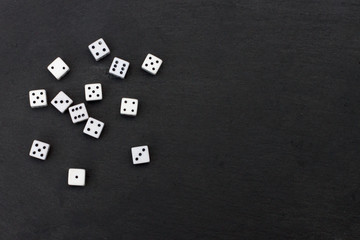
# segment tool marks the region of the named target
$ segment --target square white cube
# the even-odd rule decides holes
[[[71,117],[73,123],[76,123],[84,121],[88,119],[89,118],[86,107],[84,103],[80,103],[80,104],[75,105],[69,108],[69,113]]]
[[[153,75],[156,75],[161,66],[163,61],[159,58],[149,53],[146,57],[142,65],[142,69]]]
[[[60,80],[66,73],[70,71],[70,69],[66,63],[59,57],[55,59],[47,68],[57,80]]]
[[[95,138],[99,138],[99,136],[100,136],[104,126],[104,123],[98,120],[91,117],[90,116],[83,130],[83,134],[84,133]]]
[[[135,116],[137,115],[138,105],[138,100],[133,98],[122,98],[120,109],[120,114],[122,115]]]
[[[91,53],[95,59],[97,61],[98,61],[103,58],[109,54],[110,54],[110,50],[105,42],[102,38],[99,39],[89,45],[88,47]]]
[[[73,186],[85,186],[86,170],[84,169],[74,168],[70,168],[68,172],[68,185]]]
[[[129,62],[119,58],[116,57],[114,58],[109,70],[109,73],[117,77],[124,79],[127,72],[130,64]]]
[[[50,146],[49,144],[38,140],[34,140],[31,147],[29,155],[32,157],[37,158],[42,160],[46,160],[49,150]]]
[[[31,108],[47,107],[47,99],[46,90],[44,89],[39,89],[37,90],[33,90],[29,91],[29,100]]]
[[[85,97],[86,101],[95,101],[102,100],[103,95],[102,94],[102,85],[99,83],[96,83],[92,84],[87,84],[84,86],[85,90]]]
[[[147,145],[143,145],[145,146],[141,146],[133,147],[131,148],[133,163],[134,164],[138,164],[149,163],[150,161],[149,149]]]
[[[51,103],[56,109],[62,113],[64,113],[69,107],[73,102],[73,100],[67,95],[62,91],[60,91],[53,99],[51,102]]]

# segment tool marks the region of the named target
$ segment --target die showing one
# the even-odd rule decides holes
[[[92,84],[87,84],[84,86],[85,90],[85,97],[86,101],[95,101],[102,100],[102,85],[99,83],[96,83]]]
[[[133,147],[131,148],[133,163],[134,164],[138,164],[149,163],[150,161],[149,149],[147,145],[143,145],[145,146],[141,146]]]
[[[114,58],[109,70],[109,73],[117,77],[124,79],[127,72],[130,64],[129,62],[119,58],[116,57]]]
[[[120,114],[122,115],[135,116],[137,115],[138,105],[138,101],[137,99],[129,98],[122,98],[120,109]]]
[[[149,53],[146,57],[142,65],[142,69],[153,75],[156,75],[161,66],[163,61],[159,58]]]
[[[29,99],[31,108],[46,107],[47,105],[47,99],[46,90],[44,89],[37,89],[39,90],[35,90],[29,91]]]
[[[71,117],[73,123],[76,123],[84,121],[88,119],[89,118],[86,107],[84,103],[80,103],[80,104],[75,105],[69,108],[69,113]]]
[[[60,80],[66,73],[70,71],[70,69],[66,63],[59,57],[55,59],[47,68],[57,80]]]
[[[86,170],[84,169],[74,168],[70,168],[68,171],[68,185],[73,186],[85,186]]]
[[[49,150],[50,146],[49,144],[38,140],[34,140],[31,147],[29,155],[32,157],[37,158],[42,160],[46,160]]]
[[[102,38],[99,39],[89,45],[88,47],[91,53],[95,59],[97,61],[98,61],[103,58],[109,54],[110,54],[110,50],[105,42]]]
[[[104,126],[104,123],[98,120],[91,117],[90,116],[83,130],[83,134],[84,133],[95,138],[99,138],[99,136],[100,136]]]
[[[60,91],[53,99],[51,102],[52,105],[58,110],[62,113],[64,113],[73,102],[73,100],[69,97],[62,91]]]

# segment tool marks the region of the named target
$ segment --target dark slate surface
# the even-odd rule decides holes
[[[359,1],[352,0],[306,1],[78,1],[27,1],[2,0],[0,4],[0,89],[1,112],[0,177],[0,239],[20,240],[95,239],[235,239],[331,239],[335,240],[358,239],[360,232],[360,112],[360,68]],[[104,99],[100,102],[87,103],[89,114],[105,122],[105,129],[99,141],[81,133],[85,123],[73,125],[68,114],[61,115],[55,108],[30,109],[28,99],[28,90],[46,88],[50,100],[62,89],[77,103],[84,102],[83,85],[95,82],[103,83]],[[151,164],[140,166],[132,166],[130,147],[144,144],[150,146]],[[67,170],[71,167],[87,168],[87,186],[82,188],[67,187]],[[111,55],[96,63],[86,47],[101,36],[111,48]],[[132,64],[125,80],[116,79],[107,73],[114,56],[128,60]],[[119,106],[121,97],[134,97],[140,100],[138,117],[133,118],[120,117]],[[51,150],[46,162],[28,157],[33,138],[51,143]],[[45,68],[59,55],[72,69],[64,79],[57,81]],[[153,77],[140,69],[142,61],[149,52],[163,59],[164,63],[157,76]]]

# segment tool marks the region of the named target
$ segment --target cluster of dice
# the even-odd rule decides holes
[[[77,104],[72,106],[73,100],[61,90],[52,100],[51,103],[56,109],[62,113],[68,110],[73,124],[88,120],[83,130],[84,133],[95,138],[99,138],[103,129],[105,124],[103,122],[89,116],[84,103]],[[103,39],[101,38],[87,46],[95,59],[97,61],[110,54],[110,50]],[[29,97],[30,105],[32,108],[47,107],[47,97],[45,88],[29,91]],[[50,144],[38,140],[34,140],[29,155],[37,159],[46,160],[50,148]],[[58,56],[47,68],[57,80],[60,80],[70,69],[66,63]],[[109,73],[120,78],[125,78],[130,63],[115,56],[109,70]],[[140,164],[150,162],[148,145],[131,147],[133,164]],[[70,168],[68,172],[68,185],[75,186],[85,186],[86,169]],[[120,115],[137,116],[138,100],[133,98],[122,98],[121,102],[120,111]],[[95,101],[102,100],[102,88],[100,83],[85,84],[85,101]],[[154,75],[156,75],[162,63],[161,59],[149,53],[142,64],[142,69]]]

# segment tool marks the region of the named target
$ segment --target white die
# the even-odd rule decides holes
[[[135,116],[137,115],[138,104],[138,100],[137,99],[129,98],[122,98],[120,110],[120,114],[124,115]]]
[[[84,133],[95,138],[99,138],[100,135],[103,129],[104,125],[104,123],[98,120],[91,117],[90,116],[83,130],[83,134]]]
[[[149,149],[147,145],[143,145],[145,146],[141,146],[133,147],[131,148],[133,163],[133,164],[137,164],[148,163],[150,162]]]
[[[47,68],[53,75],[57,80],[60,80],[66,73],[70,71],[70,69],[66,63],[59,57],[55,59]]]
[[[89,117],[87,112],[86,107],[84,103],[82,103],[73,106],[69,108],[69,112],[73,123],[76,123],[84,121],[88,119]]]
[[[30,105],[32,108],[45,107],[47,106],[47,101],[46,90],[44,89],[38,89],[40,90],[35,90],[29,91],[29,97]]]
[[[71,168],[70,168],[68,172],[68,185],[73,186],[85,186],[85,181],[86,173],[85,169]]]
[[[113,60],[113,61],[109,70],[109,73],[113,75],[121,78],[124,79],[127,72],[130,64],[129,62],[119,58],[115,57]]]
[[[34,140],[29,154],[32,157],[37,158],[43,160],[45,160],[48,154],[50,146],[48,143],[43,142],[36,140]]]
[[[91,53],[95,59],[97,61],[103,58],[109,54],[110,54],[110,51],[104,40],[101,38],[96,41],[90,44],[88,47]]]
[[[142,69],[146,71],[151,74],[156,75],[163,61],[159,58],[149,53],[146,57],[142,65]]]
[[[52,105],[58,110],[62,113],[64,113],[73,102],[73,100],[69,97],[62,91],[60,91],[53,99],[51,102]]]
[[[100,83],[95,83],[93,84],[86,84],[85,87],[85,97],[86,101],[93,101],[102,100],[102,87]]]

